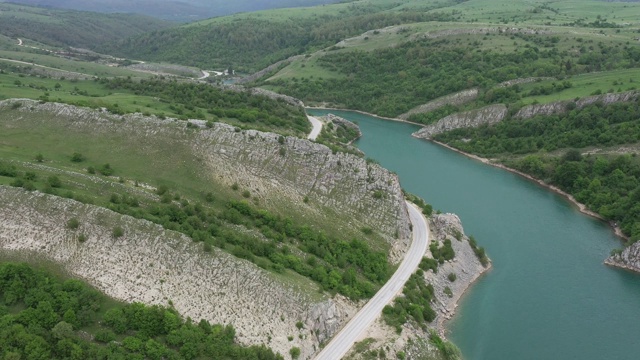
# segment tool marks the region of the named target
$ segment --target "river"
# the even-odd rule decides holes
[[[458,213],[467,234],[472,234],[493,261],[493,269],[481,278],[462,299],[456,315],[448,325],[448,338],[460,347],[466,360],[584,359],[640,359],[640,275],[604,266],[603,261],[612,249],[623,246],[607,225],[582,214],[562,197],[512,173],[481,163],[427,141],[412,138],[410,134],[417,129],[415,125],[384,120],[353,112],[309,109],[310,115],[322,115],[330,112],[360,124],[364,136],[355,143],[368,156],[399,175],[403,188],[422,197],[440,211]]]

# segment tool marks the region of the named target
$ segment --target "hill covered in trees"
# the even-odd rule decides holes
[[[109,13],[135,13],[173,21],[184,22],[194,21],[217,16],[222,16],[240,12],[249,12],[277,8],[308,6],[337,2],[337,0],[278,0],[266,1],[244,0],[230,2],[222,0],[184,0],[178,1],[158,0],[111,0],[107,1],[101,0],[13,0],[14,3],[56,8]]]
[[[28,39],[52,46],[62,47],[67,46],[80,47],[98,50],[102,44],[123,38],[169,27],[172,23],[142,15],[126,14],[105,14],[68,10],[59,10],[19,5],[2,2],[0,6],[0,33],[6,37]]]

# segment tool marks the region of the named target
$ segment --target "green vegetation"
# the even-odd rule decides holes
[[[11,97],[29,98],[44,101],[53,101],[91,108],[105,108],[114,114],[136,113],[163,118],[168,116],[183,119],[198,119],[224,122],[240,127],[279,132],[289,135],[303,135],[309,131],[310,126],[302,108],[291,105],[281,100],[276,100],[260,95],[252,95],[247,92],[226,90],[205,84],[182,82],[163,78],[143,79],[138,80],[129,76],[125,78],[103,78],[91,80],[61,79],[51,79],[29,75],[29,67],[0,63],[0,99]],[[77,162],[83,161],[81,155],[71,160]]]
[[[175,310],[157,306],[148,306],[138,303],[126,305],[114,302],[78,280],[63,280],[44,271],[34,269],[24,264],[2,263],[0,267],[0,356],[5,359],[61,359],[78,358],[101,359],[184,359],[207,358],[244,359],[284,359],[264,346],[243,347],[235,343],[235,329],[230,325],[211,325],[204,319],[196,324],[191,319],[183,320]]]
[[[463,38],[424,39],[406,42],[398,46],[371,51],[357,50],[329,52],[317,59],[317,65],[332,73],[342,75],[338,78],[310,77],[276,77],[261,83],[310,103],[328,102],[337,106],[372,112],[382,116],[396,116],[416,106],[445,95],[475,87],[484,90],[475,106],[500,102],[515,103],[523,96],[532,96],[549,91],[555,92],[570,88],[572,83],[559,81],[555,87],[532,89],[526,94],[520,94],[518,87],[493,89],[495,85],[508,80],[531,77],[562,77],[588,72],[639,66],[640,62],[640,51],[635,47],[619,42],[612,44],[590,40],[581,46],[576,41],[577,36],[534,35],[504,33],[467,35]],[[429,123],[460,109],[454,106],[446,106],[430,114],[415,116],[411,120]],[[482,39],[495,38],[513,39],[524,46],[514,46],[511,51],[492,47]]]
[[[131,14],[103,14],[66,10],[57,10],[11,4],[3,2],[0,6],[0,33],[11,38],[28,39],[49,45],[62,47],[70,46],[94,49],[99,49],[102,44],[119,39],[169,27],[172,23],[144,16]]]
[[[87,124],[85,132],[76,127],[67,127],[65,122],[34,111],[30,115],[31,126],[22,121],[18,127],[3,127],[1,157],[15,161],[0,161],[0,185],[10,185],[74,199],[81,202],[105,207],[117,212],[153,222],[171,230],[178,231],[203,244],[203,249],[208,252],[216,247],[253,262],[264,269],[289,276],[303,276],[315,281],[326,291],[337,292],[354,299],[369,298],[388,278],[391,272],[384,247],[361,239],[376,239],[375,233],[363,233],[356,229],[350,234],[323,231],[318,229],[329,229],[296,218],[294,211],[287,212],[280,209],[260,209],[249,191],[236,184],[229,190],[213,184],[208,172],[185,145],[193,132],[202,130],[181,128],[175,124],[166,125],[169,130],[144,140],[146,151],[141,151],[138,145],[142,139],[130,130],[119,131],[112,127],[106,130]],[[39,165],[32,157],[34,151],[46,152],[47,163]],[[127,237],[124,229],[115,224],[112,233],[113,238]],[[154,154],[168,147],[173,150],[160,158]],[[156,189],[138,186],[140,182],[158,184]],[[238,230],[239,226],[245,229],[256,229],[254,234]],[[21,126],[26,126],[34,131],[22,132]],[[7,106],[4,111],[21,111]],[[71,158],[79,158],[82,162],[72,162]],[[175,163],[182,164],[177,170]],[[39,139],[35,144],[32,137]],[[19,146],[28,143],[28,147]]]
[[[431,308],[430,303],[434,298],[434,290],[431,284],[426,284],[423,278],[423,274],[422,269],[415,273],[413,273],[403,288],[403,296],[397,297],[394,301],[393,305],[386,305],[383,310],[383,320],[390,326],[394,327],[399,334],[402,330],[402,325],[411,320],[415,321],[422,328],[426,329],[426,324],[434,320],[436,316],[435,311]]]
[[[108,52],[132,58],[175,63],[210,68],[229,68],[244,71],[257,71],[273,63],[291,56],[330,46],[347,37],[357,35],[365,31],[398,24],[437,20],[450,20],[452,15],[437,13],[424,13],[399,9],[391,10],[399,5],[393,2],[376,0],[372,5],[369,1],[362,3],[340,4],[309,9],[291,9],[245,14],[208,20],[175,28],[167,29],[130,38],[114,43],[107,47]],[[434,8],[443,4],[434,3],[430,7]],[[194,53],[195,47],[200,50]]]
[[[493,126],[474,129],[460,129],[435,137],[462,150],[487,157],[504,157],[502,163],[559,187],[570,194],[606,219],[618,223],[623,232],[634,241],[640,239],[640,212],[637,204],[640,194],[640,164],[635,156],[620,153],[616,148],[634,146],[640,141],[640,102],[634,102],[605,105],[597,103],[559,115],[539,116],[525,120],[507,120]],[[583,155],[577,149],[595,147],[612,148],[610,152],[605,151],[600,155]]]
[[[432,242],[429,246],[430,251],[435,259],[441,264],[442,264],[446,261],[454,259],[455,253],[452,247],[451,240],[445,239],[442,245],[440,248],[436,242]]]
[[[434,330],[430,330],[429,335],[429,339],[432,344],[437,348],[445,360],[458,360],[462,359],[462,355],[460,350],[452,343],[446,340],[442,340]]]

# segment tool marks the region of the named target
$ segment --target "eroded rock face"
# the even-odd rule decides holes
[[[626,247],[621,253],[612,255],[607,259],[605,261],[606,264],[630,270],[637,272],[640,272],[640,242],[636,242],[630,246]]]
[[[450,115],[441,119],[435,123],[426,126],[413,134],[414,137],[429,139],[438,134],[460,128],[464,128],[477,127],[484,124],[494,124],[503,120],[507,114],[507,107],[501,104],[487,106],[482,108]]]
[[[292,137],[282,138],[278,135],[251,130],[236,132],[230,125],[216,124],[213,128],[198,132],[193,144],[195,151],[203,156],[207,165],[212,169],[216,180],[230,186],[235,182],[272,207],[298,205],[301,211],[313,216],[329,217],[333,216],[348,217],[352,224],[362,224],[378,231],[394,249],[392,259],[398,260],[408,245],[410,236],[409,219],[398,177],[376,164],[367,162],[363,159],[349,154],[332,152],[328,147],[303,139]],[[308,201],[303,203],[306,196]]]
[[[285,355],[292,346],[301,347],[304,356],[309,356],[317,349],[318,342],[314,333],[317,328],[324,337],[330,336],[345,319],[339,315],[347,311],[328,300],[318,304],[307,293],[283,282],[253,264],[216,249],[209,253],[202,251],[202,245],[179,233],[165,230],[159,225],[118,214],[106,209],[36,192],[27,192],[21,189],[0,186],[0,249],[5,252],[21,253],[30,258],[42,258],[56,262],[72,275],[81,278],[110,296],[123,301],[167,305],[171,302],[181,315],[195,320],[206,319],[213,323],[234,324],[238,340],[245,344],[264,344]],[[319,321],[302,330],[297,329],[296,322],[305,320],[308,313],[313,313]],[[68,230],[64,224],[72,217],[78,218],[80,225],[77,230]],[[111,231],[115,225],[124,228],[124,237],[114,238]],[[77,241],[80,234],[86,235],[86,242]],[[286,338],[294,335],[293,342]]]
[[[435,214],[430,219],[430,228],[432,236],[432,241],[436,241],[440,247],[446,238],[450,240],[455,253],[454,259],[439,265],[437,274],[430,270],[425,273],[425,281],[432,284],[435,291],[436,299],[432,304],[432,308],[436,311],[437,316],[433,323],[438,331],[444,336],[444,322],[454,315],[460,298],[472,283],[487,270],[480,262],[469,242],[469,237],[465,235],[459,217],[454,214]],[[452,273],[456,275],[455,281],[450,281],[448,277]],[[450,289],[451,297],[445,291],[446,287]]]
[[[624,102],[634,100],[638,98],[639,93],[635,91],[627,91],[629,92],[615,93],[610,93],[585,97],[574,102],[572,101],[561,101],[544,104],[537,104],[525,106],[514,115],[514,118],[519,119],[527,119],[539,115],[550,115],[563,113],[574,107],[568,105],[573,104],[579,109],[594,103],[600,102],[606,105],[618,102]]]

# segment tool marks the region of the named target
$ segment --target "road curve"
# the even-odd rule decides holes
[[[319,360],[336,360],[342,358],[349,350],[355,342],[363,338],[367,329],[380,315],[384,307],[400,292],[408,279],[416,270],[426,251],[429,240],[429,229],[427,223],[420,210],[412,204],[407,202],[408,209],[413,229],[413,241],[403,261],[390,279],[375,295],[332,339],[314,359]]]
[[[320,133],[322,128],[322,122],[316,118],[312,116],[307,115],[308,120],[310,121],[313,127],[312,130],[308,136],[309,141],[310,140],[316,140],[316,139]]]

